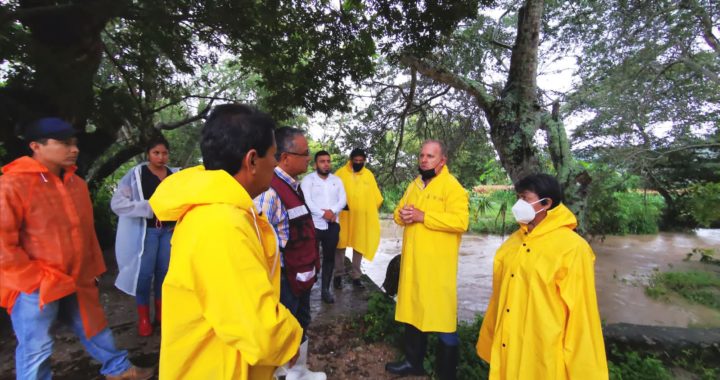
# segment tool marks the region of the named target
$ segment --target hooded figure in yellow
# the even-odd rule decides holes
[[[420,176],[410,183],[394,213],[395,222],[404,227],[399,283],[395,319],[406,324],[404,342],[405,360],[386,364],[386,371],[401,376],[425,374],[422,365],[427,343],[427,332],[439,332],[439,345],[437,351],[437,372],[440,379],[455,379],[458,358],[457,313],[457,279],[458,253],[462,235],[467,230],[469,215],[467,193],[455,177],[450,174],[446,166],[446,149],[440,141],[428,140],[423,144],[419,159]]]
[[[577,224],[576,218],[562,202],[562,191],[556,178],[545,174],[536,174],[524,178],[514,186],[519,198],[511,210],[521,226],[497,251],[494,261],[493,278],[493,291],[477,342],[477,354],[490,365],[490,379],[608,379],[608,370],[594,281],[594,255],[588,243],[574,231]]]
[[[169,269],[162,288],[164,307],[161,333],[160,366],[160,379],[271,379],[276,367],[295,360],[303,331],[298,322],[280,302],[280,267],[278,246],[273,229],[264,217],[256,214],[252,198],[268,188],[275,164],[274,120],[247,105],[223,105],[215,108],[202,131],[201,149],[204,165],[179,172],[163,181],[149,201],[154,212],[161,220],[178,220],[173,237]]]
[[[362,258],[372,261],[379,245],[380,235],[379,209],[383,201],[382,196],[373,173],[365,167],[366,155],[362,149],[356,148],[350,153],[350,159],[346,165],[336,171],[335,175],[339,177],[343,183],[347,198],[347,210],[341,211],[339,217],[340,231],[335,260],[335,273],[334,284],[335,288],[341,288],[341,276],[344,272],[344,262],[345,250],[348,246],[353,248],[352,271],[351,275],[354,287],[363,288],[360,278],[362,276],[361,265]]]

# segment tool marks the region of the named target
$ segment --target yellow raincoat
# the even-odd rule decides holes
[[[336,171],[335,175],[342,180],[346,193],[348,210],[341,211],[339,219],[340,229],[338,249],[350,247],[362,254],[365,259],[372,261],[379,245],[380,235],[379,209],[382,203],[383,199],[374,176],[372,172],[366,168],[356,173],[352,170],[352,162],[348,161],[346,165]]]
[[[524,224],[498,250],[494,260],[493,291],[477,343],[477,354],[490,364],[490,379],[608,379],[608,370],[595,290],[594,273],[594,255],[588,243],[573,231],[577,224],[576,218],[568,208],[561,204],[548,212],[546,218],[528,233]]]
[[[246,190],[234,179],[223,170],[206,171],[199,166],[174,174],[163,181],[149,201],[154,213],[162,220],[179,220],[173,236],[169,270],[163,284],[163,314],[160,359],[160,379],[271,379],[275,368],[289,361],[298,351],[302,333],[299,323],[280,302],[280,267],[277,244],[272,228],[264,217],[256,215],[253,202]]]
[[[437,176],[430,181],[426,188],[419,176],[411,182],[393,214],[397,224],[404,226],[400,273],[395,320],[413,325],[422,331],[444,332],[448,333],[456,331],[457,323],[457,279],[458,253],[462,235],[467,230],[469,216],[467,192],[445,166]],[[405,225],[399,217],[399,212],[402,207],[410,204],[424,212],[424,222]]]

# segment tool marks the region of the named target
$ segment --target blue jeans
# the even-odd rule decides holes
[[[146,234],[144,244],[144,249],[141,260],[136,291],[136,301],[137,305],[150,305],[150,294],[151,286],[153,286],[156,301],[161,299],[162,284],[167,273],[170,259],[170,243],[174,227],[172,227],[162,227],[158,228],[152,227],[146,229]]]
[[[281,288],[280,301],[291,313],[297,320],[303,329],[302,342],[307,341],[306,330],[311,320],[310,307],[310,296],[311,290],[308,290],[298,296],[297,296],[292,292],[290,284],[284,269],[284,267],[281,274]]]
[[[16,364],[16,376],[17,380],[36,379],[51,379],[51,367],[49,359],[52,353],[53,339],[49,331],[52,325],[57,319],[69,324],[91,357],[103,364],[100,371],[104,375],[119,375],[131,367],[127,352],[116,348],[111,331],[106,328],[90,339],[86,338],[76,296],[73,294],[46,305],[40,310],[38,290],[30,294],[21,293],[17,299],[11,313],[12,324],[18,343],[15,356]]]

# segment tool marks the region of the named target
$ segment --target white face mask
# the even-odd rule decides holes
[[[518,223],[526,224],[530,222],[534,219],[536,214],[544,210],[544,208],[536,212],[532,206],[534,204],[542,201],[546,199],[546,197],[535,202],[530,203],[522,199],[518,199],[511,209],[514,217]]]

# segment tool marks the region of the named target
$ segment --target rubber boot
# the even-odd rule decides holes
[[[406,376],[412,375],[417,376],[425,376],[426,373],[423,367],[423,362],[427,346],[427,335],[411,325],[406,324],[404,338],[405,359],[397,362],[387,363],[385,367],[386,371],[395,375]]]
[[[440,340],[439,339],[437,348],[436,363],[438,379],[441,380],[457,380],[458,351],[458,345],[447,345]]]
[[[162,308],[162,303],[161,299],[156,299],[155,302],[155,324],[159,326],[160,326],[161,322]]]
[[[327,376],[324,372],[315,372],[311,371],[307,368],[308,346],[308,339],[300,345],[300,347],[298,359],[294,366],[288,369],[285,379],[288,380],[326,380]]]
[[[151,336],[153,331],[152,325],[150,322],[150,311],[148,305],[137,305],[138,319],[138,334],[143,337]]]
[[[333,280],[333,285],[335,289],[342,289],[342,278],[339,274],[338,276],[335,276]]]
[[[330,292],[330,288],[333,272],[332,274],[332,270],[328,270],[326,267],[322,268],[321,294],[321,298],[323,302],[329,304],[333,304],[335,301],[333,294]]]

